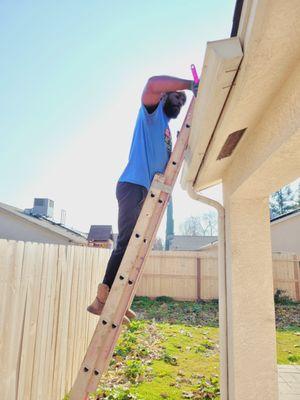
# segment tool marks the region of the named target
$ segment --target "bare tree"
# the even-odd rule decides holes
[[[200,216],[191,216],[184,221],[180,226],[180,231],[183,235],[198,236],[209,236],[217,235],[217,216],[215,212],[211,211],[206,213],[205,213]]]
[[[200,217],[197,217],[191,216],[185,220],[180,226],[180,230],[183,235],[197,236],[204,235],[204,230],[202,226]]]
[[[210,211],[202,215],[202,219],[203,223],[201,223],[205,226],[204,230],[204,234],[205,236],[210,235],[210,236],[217,235],[217,216],[216,212]]]

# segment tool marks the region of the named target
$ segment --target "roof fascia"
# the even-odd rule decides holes
[[[243,54],[240,42],[237,36],[229,39],[220,40],[212,42],[208,42],[200,80],[199,88],[194,110],[190,135],[187,154],[181,177],[181,186],[186,189],[188,182],[194,182],[209,146],[212,137],[227,98],[229,94],[239,67]]]
[[[285,221],[295,217],[299,217],[300,215],[300,211],[298,212],[296,212],[289,215],[284,215],[271,221],[271,225],[274,225]]]

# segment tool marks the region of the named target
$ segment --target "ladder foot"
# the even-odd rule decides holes
[[[124,317],[122,323],[124,325],[129,325],[130,323],[130,319],[125,316]]]
[[[129,318],[131,320],[136,318],[136,314],[132,309],[128,309],[126,312],[126,314],[125,314],[127,318]]]

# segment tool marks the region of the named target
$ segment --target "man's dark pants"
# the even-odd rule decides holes
[[[116,195],[118,202],[119,211],[118,214],[118,231],[119,231],[116,248],[112,253],[107,265],[106,273],[102,282],[110,287],[111,287],[115,278],[128,244],[130,238],[141,210],[148,191],[144,186],[126,182],[118,182],[116,190]]]

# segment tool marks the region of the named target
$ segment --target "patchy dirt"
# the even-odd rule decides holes
[[[132,307],[137,314],[139,319],[146,320],[154,320],[157,322],[165,322],[173,324],[182,324],[194,326],[205,326],[218,327],[218,302],[214,301],[208,302],[199,302],[201,303],[194,302],[174,301],[167,297],[160,297],[155,300],[151,300],[146,297],[137,297],[134,301]]]
[[[196,302],[192,302],[174,301],[167,297],[162,297],[152,300],[146,297],[137,297],[134,301],[132,307],[137,313],[139,319],[144,320],[154,320],[157,322],[167,322],[173,324],[183,323],[184,324],[194,326],[208,326],[217,327],[219,323],[218,318],[218,301]],[[299,328],[300,324],[300,303],[295,303],[291,302],[287,304],[275,304],[276,328],[279,329],[287,329],[294,326]]]
[[[300,303],[296,303],[287,305],[281,304],[277,304],[275,305],[276,327],[278,329],[287,329],[294,326],[296,327],[300,327]]]

